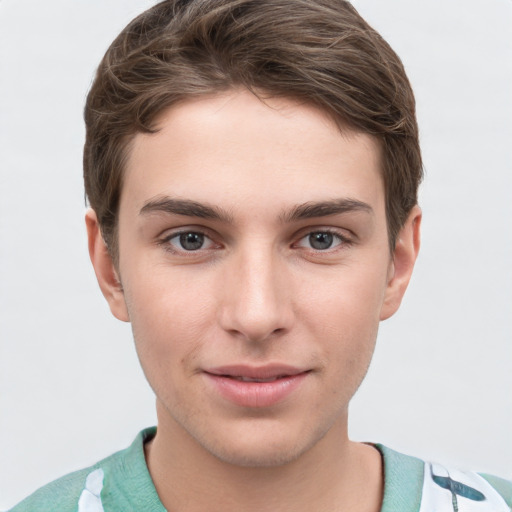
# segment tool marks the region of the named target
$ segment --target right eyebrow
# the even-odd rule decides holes
[[[361,211],[370,214],[374,213],[373,208],[368,204],[359,200],[350,198],[341,198],[332,200],[315,202],[308,202],[296,206],[290,211],[282,215],[283,222],[290,222],[307,219],[337,215],[356,211]]]
[[[223,209],[194,201],[186,199],[178,199],[165,196],[152,199],[144,204],[139,213],[141,215],[146,215],[154,213],[163,213],[208,219],[217,220],[227,223],[232,223],[232,215]]]

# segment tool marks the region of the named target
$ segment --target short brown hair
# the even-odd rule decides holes
[[[118,257],[116,229],[124,166],[132,139],[137,132],[154,132],[156,118],[165,109],[183,99],[242,87],[268,95],[292,98],[312,104],[329,113],[339,125],[370,134],[379,140],[382,148],[382,168],[386,199],[386,215],[391,249],[412,207],[417,203],[417,189],[423,175],[413,93],[400,59],[379,34],[366,23],[347,0],[166,0],[150,8],[131,22],[112,43],[100,64],[85,106],[86,138],[84,153],[84,177],[86,194],[98,217],[104,239],[115,261]]]

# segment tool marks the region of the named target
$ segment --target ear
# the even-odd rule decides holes
[[[88,245],[90,258],[101,290],[109,305],[113,315],[120,320],[128,322],[129,317],[125,301],[123,289],[116,269],[111,256],[103,239],[96,214],[94,210],[88,209],[85,216],[88,238]]]
[[[415,206],[411,211],[404,225],[398,235],[393,255],[388,274],[388,281],[383,304],[380,315],[380,320],[384,320],[390,317],[398,310],[410,280],[416,259],[419,251],[420,243],[420,229],[422,213],[419,206]]]

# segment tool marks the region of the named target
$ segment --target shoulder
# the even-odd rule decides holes
[[[397,452],[381,445],[374,445],[381,453],[384,462],[385,488],[382,512],[394,510],[412,510],[404,505],[414,503],[418,506],[413,509],[422,512],[432,510],[452,512],[457,510],[462,502],[472,510],[486,512],[510,512],[512,507],[512,482],[495,476],[473,472],[461,470],[426,461]]]
[[[8,512],[49,512],[57,510],[61,512],[76,512],[79,499],[81,494],[84,489],[88,475],[94,472],[95,468],[93,466],[69,474],[54,481],[37,490]]]
[[[143,447],[144,441],[154,435],[155,429],[146,429],[140,433],[130,447],[114,454],[91,466],[69,474],[54,481],[39,489],[17,505],[8,512],[104,512],[108,510],[123,510],[124,502],[129,499],[130,490],[139,495],[151,495],[150,501],[154,501],[153,488],[145,462]],[[121,503],[121,508],[116,507]]]

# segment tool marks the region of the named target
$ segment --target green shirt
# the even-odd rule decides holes
[[[155,435],[156,429],[150,428],[140,432],[130,447],[114,454],[90,467],[67,475],[43,487],[13,508],[11,512],[167,512],[158,496],[146,465],[143,444]],[[423,462],[419,459],[398,453],[381,445],[376,445],[384,459],[384,494],[381,512],[496,512],[510,512],[512,505],[512,483],[495,477],[460,472]]]

